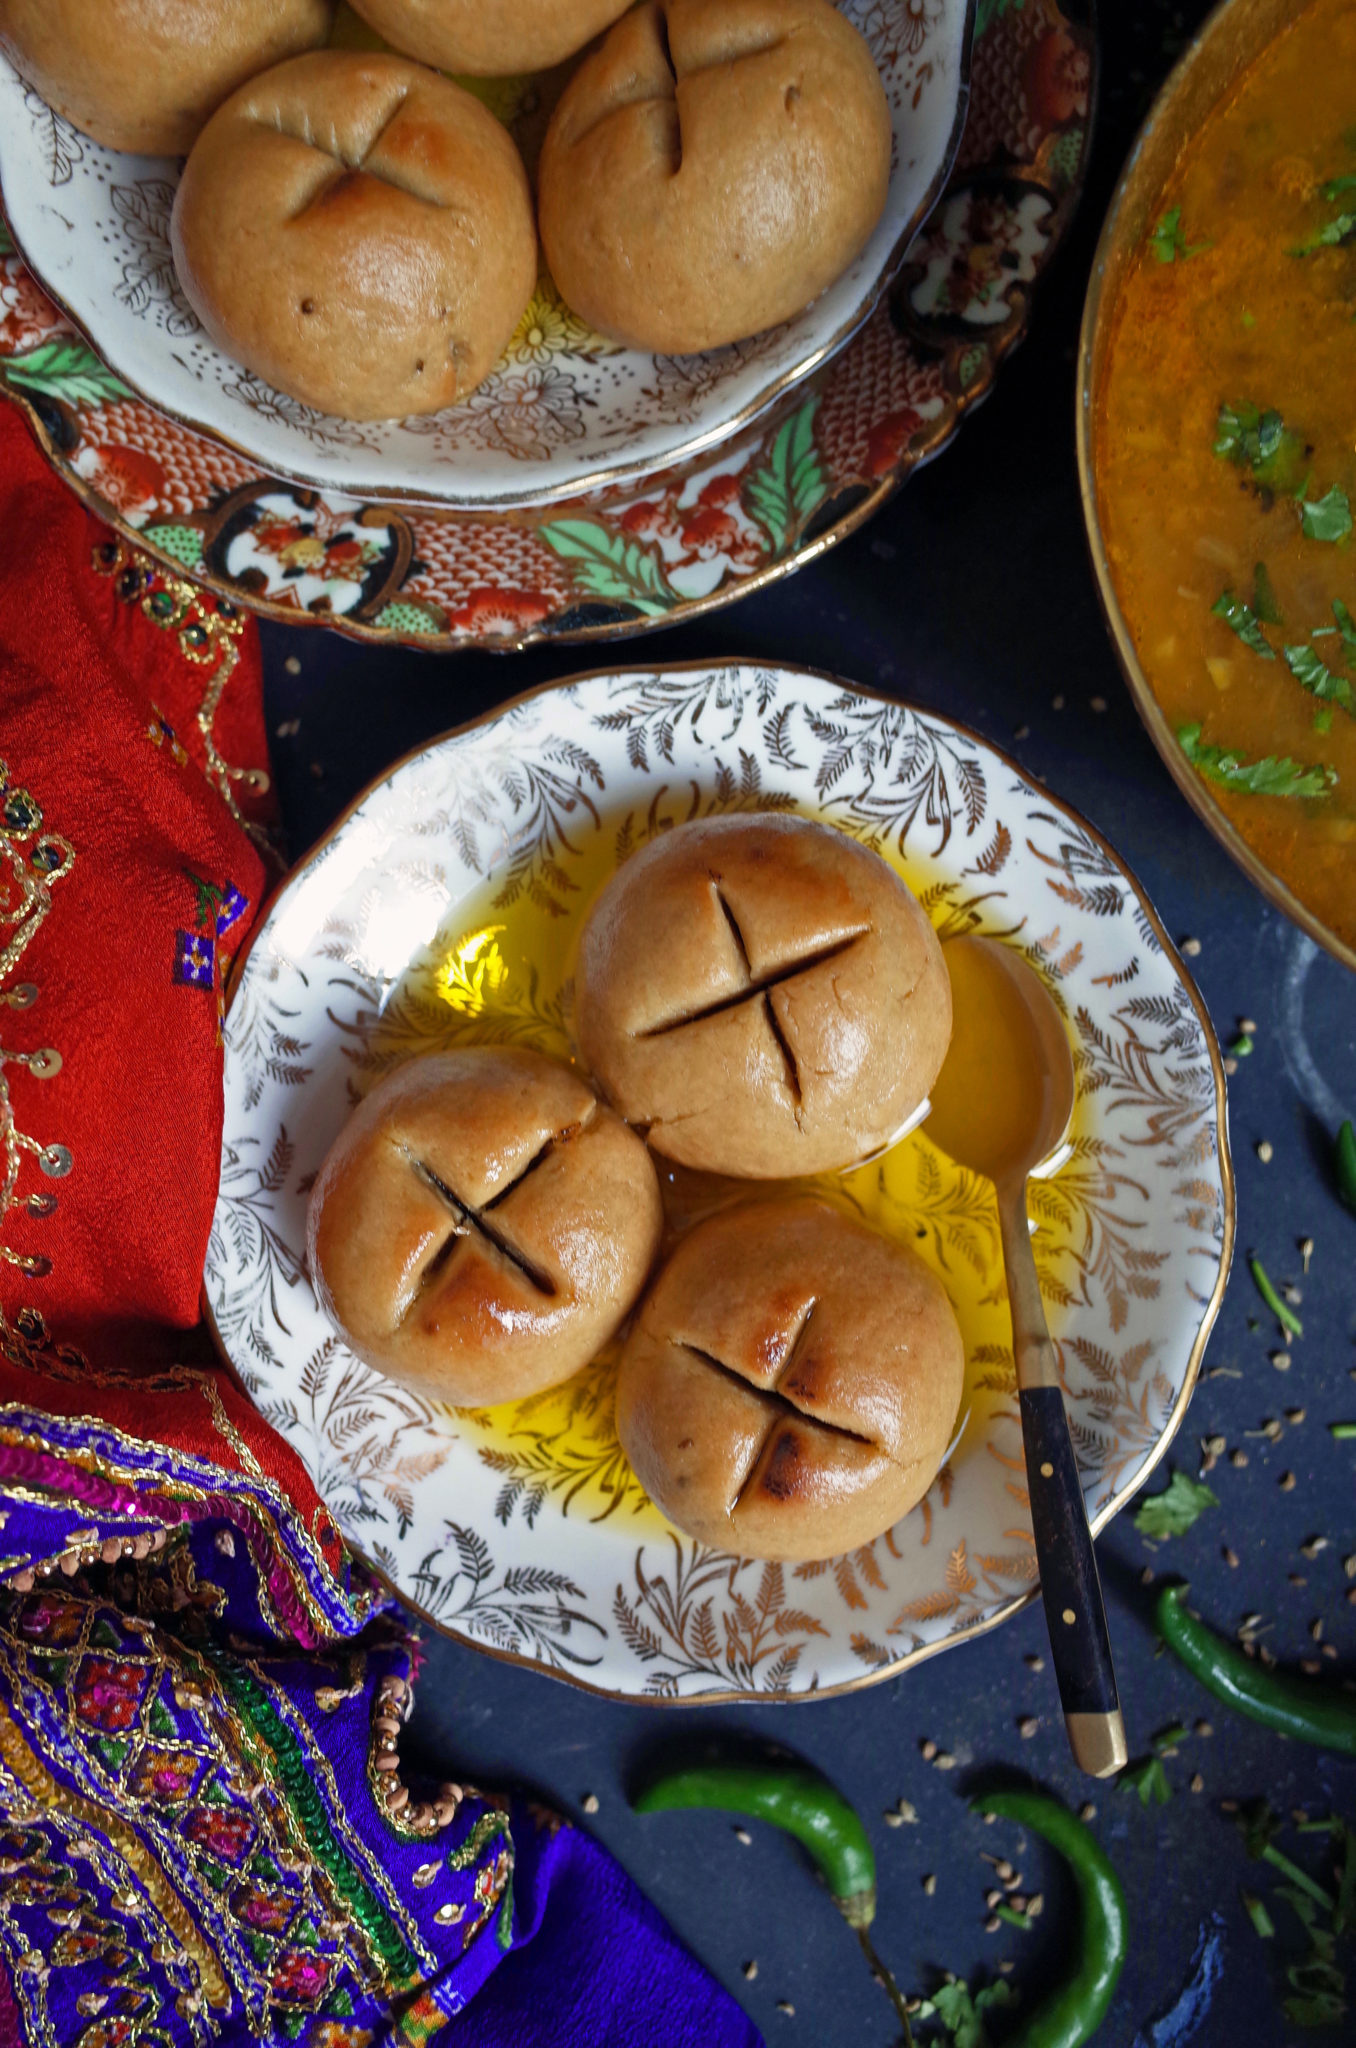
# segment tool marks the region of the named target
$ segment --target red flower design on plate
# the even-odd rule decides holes
[[[46,338],[57,321],[56,310],[25,268],[13,266],[0,271],[0,345],[7,351],[16,351],[35,345]]]
[[[165,473],[160,463],[144,451],[119,444],[108,444],[91,449],[82,471],[108,502],[121,511],[130,512],[159,502],[166,485]]]
[[[1022,82],[1031,119],[1040,130],[1058,127],[1076,117],[1086,118],[1092,66],[1088,52],[1063,26],[1051,29],[1030,47],[1023,63]]]
[[[518,632],[545,619],[551,610],[551,603],[538,592],[506,590],[482,587],[470,590],[463,605],[449,615],[449,627],[465,629],[479,635]]]
[[[118,1663],[109,1658],[87,1657],[80,1664],[75,1693],[76,1711],[80,1718],[93,1726],[114,1731],[126,1729],[133,1721],[147,1682],[147,1673],[142,1666]]]
[[[867,465],[868,474],[873,477],[883,474],[893,466],[918,430],[924,423],[922,416],[912,406],[884,416],[873,426],[868,436]]]

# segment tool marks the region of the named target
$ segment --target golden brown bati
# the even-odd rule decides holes
[[[372,53],[325,51],[294,59],[249,82],[217,111],[190,153],[173,206],[172,243],[181,283],[204,325],[221,347],[282,391],[324,411],[363,421],[434,412],[467,396],[493,368],[536,285],[537,255],[529,187],[521,158],[506,130],[472,94],[407,59]]]
[[[618,1382],[617,1427],[622,1446],[647,1493],[674,1523],[704,1544],[752,1557],[809,1561],[869,1543],[915,1505],[935,1477],[951,1438],[963,1389],[964,1348],[952,1307],[941,1285],[913,1251],[817,1200],[772,1198],[724,1211],[684,1237],[653,1287],[627,1341]]]
[[[531,1050],[474,1047],[411,1060],[379,1083],[350,1118],[324,1162],[311,1196],[308,1223],[309,1269],[318,1297],[351,1349],[381,1372],[436,1401],[479,1406],[524,1396],[570,1377],[614,1334],[639,1295],[658,1247],[662,1215],[657,1179],[644,1146],[573,1071]]]
[[[885,1147],[919,1110],[942,1064],[951,1032],[950,984],[940,945],[911,892],[881,857],[830,827],[788,816],[728,816],[678,826],[631,857],[592,905],[582,931],[576,978],[576,1027],[583,1058],[613,1104],[630,1122],[647,1126],[651,1146],[684,1165],[730,1175],[771,1179],[840,1168]]]
[[[440,69],[470,75],[503,76],[551,67],[574,54],[625,11],[631,0],[353,0],[354,9],[393,47]]]
[[[539,225],[550,272],[567,303],[600,332],[637,347],[673,354],[708,349],[752,335],[796,314],[826,289],[859,254],[884,211],[893,133],[883,88],[865,39],[828,0],[646,0],[626,15],[581,65],[554,113],[539,162]]]
[[[107,147],[136,153],[178,155],[187,152],[211,113],[230,93],[256,73],[292,55],[324,45],[332,26],[335,0],[0,0],[0,49],[57,113]]]

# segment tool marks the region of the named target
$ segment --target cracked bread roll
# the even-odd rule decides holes
[[[892,155],[892,125],[883,88],[867,43],[829,0],[642,0],[582,63],[552,115],[538,169],[539,226],[549,268],[565,301],[601,333],[632,346],[667,353],[701,351],[744,339],[797,314],[839,277],[865,246],[885,207]]]
[[[631,0],[351,0],[355,10],[393,47],[439,69],[467,75],[492,76],[515,75],[555,66],[576,53],[627,9]]]
[[[332,27],[335,0],[0,0],[0,49],[58,114],[109,148],[150,155],[181,155],[188,151],[212,112],[232,91],[259,72],[295,54],[324,45]]]
[[[311,1195],[308,1219],[309,1269],[317,1297],[351,1350],[379,1371],[433,1400],[458,1405],[486,1405],[525,1396],[569,1378],[614,1334],[640,1294],[659,1245],[663,1213],[655,1171],[644,1146],[572,1070],[535,1052],[513,1048],[475,1048],[421,1056],[384,1078],[354,1112],[325,1159]]]
[[[629,1122],[647,1127],[651,1148],[689,1167],[750,1178],[781,1178],[846,1167],[891,1143],[918,1113],[942,1064],[952,1030],[950,985],[941,947],[912,893],[881,857],[830,827],[792,816],[743,815],[684,824],[652,841],[621,868],[591,907],[581,933],[576,979],[576,1032],[583,1059],[611,1102]]]
[[[328,51],[298,57],[252,80],[218,109],[190,153],[172,210],[172,244],[179,278],[202,323],[221,347],[282,391],[325,412],[363,421],[430,413],[466,398],[493,368],[536,286],[537,252],[529,186],[521,157],[507,132],[472,94],[409,60],[380,54]]]
[[[950,1442],[964,1386],[964,1348],[954,1312],[940,1283],[912,1250],[817,1200],[772,1198],[722,1212],[685,1236],[655,1282],[628,1338],[618,1379],[618,1436],[643,1487],[670,1520],[701,1543],[749,1557],[803,1561],[837,1555],[873,1540],[911,1509],[930,1486]]]

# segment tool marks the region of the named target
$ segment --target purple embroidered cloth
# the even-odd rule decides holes
[[[334,1626],[329,1645],[304,1651],[278,1627],[251,1548],[229,1520],[209,1516],[173,1534],[102,1537],[84,1520],[77,1560],[0,1597],[0,2045],[285,2040],[326,2048],[425,2042],[441,2031],[460,2048],[754,2048],[758,2034],[599,1846],[543,1807],[454,1786],[406,1783],[397,1734],[411,1702],[412,1641],[393,1606],[355,1574],[347,1596],[317,1578],[309,1589]],[[71,1558],[70,1510],[27,1499],[9,1478],[2,1538],[8,1556]],[[63,1460],[134,1458],[126,1439],[7,1407],[4,1421]],[[202,1483],[203,1470],[163,1471],[159,1480]]]

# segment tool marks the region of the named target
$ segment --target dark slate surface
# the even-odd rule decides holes
[[[1234,1276],[1173,1461],[1195,1473],[1201,1437],[1221,1433],[1246,1466],[1223,1459],[1210,1476],[1222,1506],[1157,1554],[1122,1516],[1098,1544],[1133,1755],[1169,1722],[1211,1719],[1167,1764],[1172,1802],[1145,1810],[1133,1796],[1080,1782],[1066,1752],[1052,1679],[1023,1661],[1044,1648],[1040,1608],[898,1679],[838,1701],[666,1712],[605,1702],[430,1635],[413,1736],[430,1761],[478,1779],[528,1782],[573,1815],[595,1794],[594,1828],[775,2043],[889,2044],[897,2035],[889,2008],[793,1844],[763,1828],[744,1847],[721,1817],[635,1818],[624,1794],[639,1764],[670,1740],[734,1734],[793,1745],[828,1771],[868,1819],[880,1860],[879,1948],[913,1991],[947,1968],[976,1982],[1009,1960],[1028,2001],[1059,1969],[1070,1939],[1070,1896],[1058,1870],[967,1815],[964,1792],[993,1776],[1032,1776],[1075,1804],[1092,1792],[1099,1831],[1125,1876],[1134,1946],[1101,2041],[1109,2048],[1169,2048],[1245,2041],[1257,2048],[1305,2038],[1281,2016],[1280,1948],[1295,1925],[1278,1905],[1279,1942],[1263,1945],[1244,1916],[1239,1888],[1273,1891],[1273,1875],[1248,1864],[1221,1798],[1266,1795],[1277,1808],[1356,1814],[1356,1767],[1230,1717],[1153,1645],[1142,1568],[1187,1572],[1202,1610],[1227,1631],[1259,1612],[1282,1661],[1316,1654],[1309,1627],[1320,1615],[1339,1656],[1327,1674],[1356,1673],[1356,1617],[1341,1559],[1356,1550],[1356,1450],[1329,1437],[1327,1422],[1356,1416],[1356,1219],[1340,1206],[1330,1180],[1330,1131],[1356,1108],[1356,982],[1266,904],[1187,809],[1141,728],[1104,635],[1082,533],[1073,448],[1073,366],[1078,320],[1095,234],[1131,134],[1199,6],[1109,9],[1099,135],[1080,219],[1037,303],[1032,334],[956,444],[864,530],[805,573],[720,615],[647,638],[647,658],[759,657],[812,663],[960,718],[1004,746],[1097,824],[1135,869],[1176,937],[1201,940],[1193,966],[1222,1038],[1247,1014],[1260,1028],[1230,1090],[1240,1226]],[[597,649],[446,658],[360,648],[332,634],[264,627],[270,723],[300,718],[299,732],[275,742],[275,763],[293,850],[301,851],[371,777],[409,747],[533,684],[615,658]],[[985,1933],[986,1850],[1010,1855],[1049,1904],[1036,1932]],[[1278,1342],[1243,1265],[1255,1248],[1275,1279],[1302,1281],[1305,1334],[1284,1377],[1267,1362]],[[1290,1407],[1307,1411],[1275,1444],[1252,1432]],[[885,1829],[880,1815],[903,1795],[916,1806],[918,1825]],[[944,1775],[919,1756],[927,1737],[958,1760]],[[1312,1270],[1301,1280],[1297,1240],[1314,1238]],[[1319,1533],[1332,1542],[1311,1561],[1298,1546]]]

